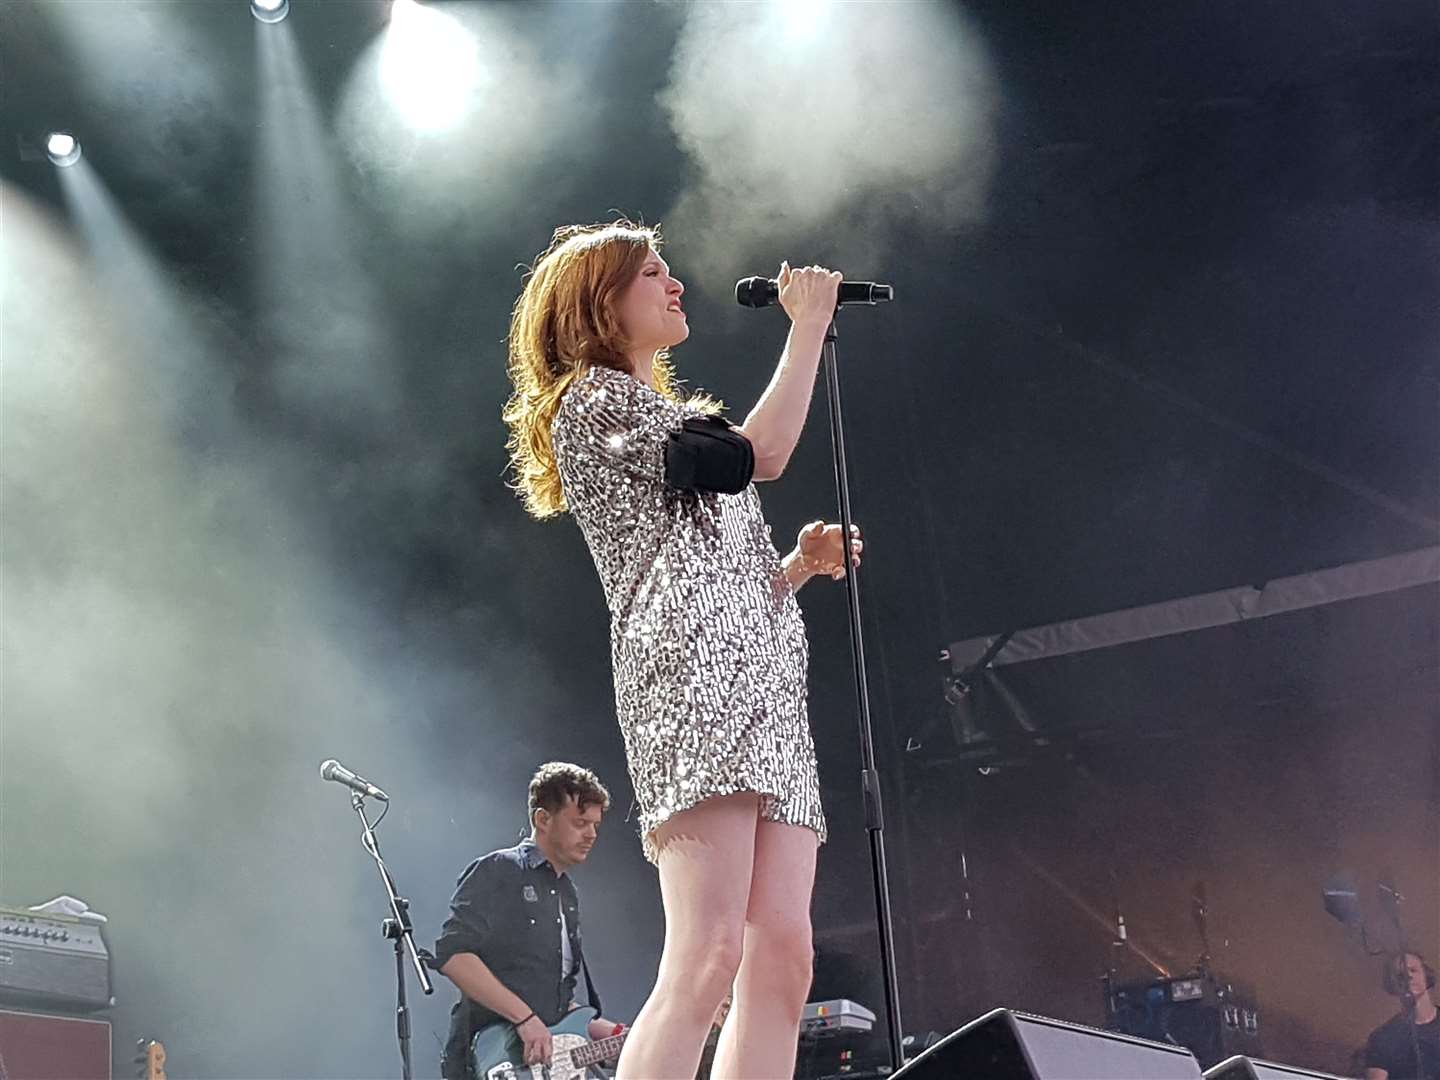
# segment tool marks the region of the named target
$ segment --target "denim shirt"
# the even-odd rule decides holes
[[[472,862],[461,875],[451,902],[451,911],[435,944],[436,968],[441,967],[455,954],[468,952],[479,956],[496,976],[549,1026],[555,1023],[568,1011],[573,1000],[581,953],[578,897],[570,876],[556,873],[537,844],[528,838],[513,847],[493,852]],[[477,1029],[506,1019],[463,995],[452,1009],[450,1030],[441,1071],[446,1079],[469,1077],[468,1047]],[[563,973],[562,927],[568,934],[568,949],[573,959],[569,972]]]

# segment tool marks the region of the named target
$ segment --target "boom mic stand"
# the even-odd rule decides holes
[[[1416,1077],[1422,1077],[1426,1074],[1419,1041],[1416,995],[1411,991],[1408,959],[1410,955],[1408,941],[1401,923],[1399,908],[1404,899],[1392,882],[1383,880],[1376,885],[1381,907],[1389,914],[1394,931],[1397,951],[1391,976],[1405,1011],[1411,1046],[1415,1061]]]
[[[869,837],[891,1064],[896,1071],[904,1064],[893,932],[883,831],[883,814],[879,776],[875,763],[874,741],[870,714],[856,569],[851,563],[852,520],[836,347],[837,333],[833,316],[822,349],[828,396],[836,486],[840,512],[846,588],[858,710],[866,827]]]
[[[415,970],[423,993],[429,995],[435,991],[413,939],[412,927],[408,912],[409,902],[398,894],[394,881],[380,854],[374,828],[365,811],[364,796],[358,792],[351,792],[352,806],[362,822],[362,843],[378,868],[386,893],[391,915],[382,921],[382,936],[393,941],[396,966],[397,1004],[396,1014],[397,1036],[401,1055],[403,1080],[411,1080],[412,1075],[410,1018],[406,992],[405,957],[407,953]]]
[[[1394,985],[1404,1007],[1417,1076],[1424,1076],[1424,1067],[1416,1023],[1416,996],[1410,991],[1408,965],[1409,948],[1399,913],[1399,907],[1404,898],[1390,881],[1380,881],[1376,887],[1380,905],[1388,913],[1394,932],[1397,956],[1387,959],[1386,986]],[[1359,901],[1358,892],[1352,881],[1343,877],[1331,881],[1321,892],[1326,912],[1345,925],[1358,928],[1361,946],[1367,955],[1379,955],[1386,950],[1371,948],[1365,919]],[[1393,965],[1396,959],[1400,962],[1398,971]]]

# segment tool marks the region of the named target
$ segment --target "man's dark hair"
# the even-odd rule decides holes
[[[1382,986],[1386,993],[1396,997],[1401,996],[1407,991],[1410,981],[1408,959],[1413,956],[1420,962],[1425,978],[1426,990],[1435,990],[1437,983],[1437,971],[1428,962],[1422,954],[1412,949],[1402,953],[1387,953],[1385,966],[1382,972]]]
[[[608,791],[593,772],[580,766],[565,762],[548,762],[541,765],[530,781],[528,792],[528,819],[533,824],[535,810],[542,808],[553,814],[559,810],[570,797],[574,797],[580,810],[585,810],[588,806],[598,804],[602,810],[608,810],[610,803]]]

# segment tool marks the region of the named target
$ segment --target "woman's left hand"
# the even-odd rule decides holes
[[[827,574],[836,580],[844,579],[846,572],[841,525],[815,521],[802,528],[799,534],[797,548],[803,568],[811,574]],[[852,535],[850,543],[851,565],[859,567],[864,546],[859,526],[852,524]]]

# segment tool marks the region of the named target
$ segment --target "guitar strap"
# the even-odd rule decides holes
[[[577,937],[577,951],[579,955],[583,974],[585,979],[587,995],[590,1006],[595,1010],[597,1016],[603,1016],[603,1009],[584,956],[583,947],[579,942]]]

